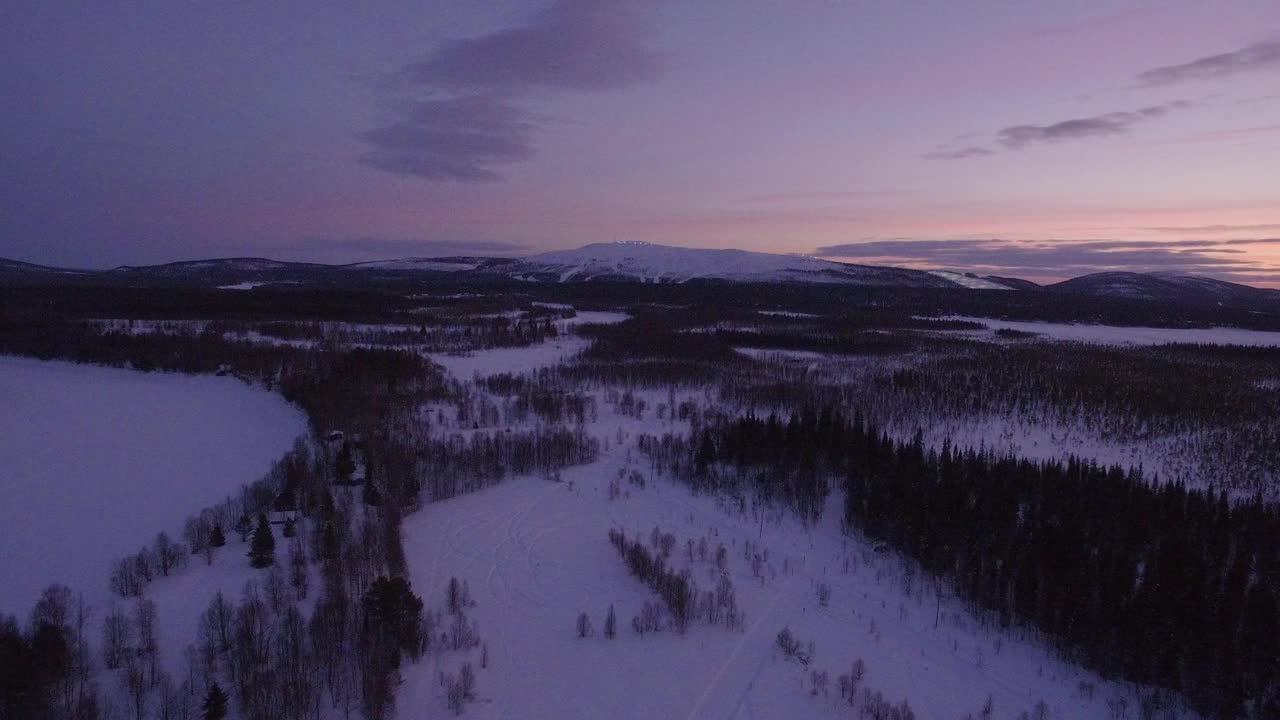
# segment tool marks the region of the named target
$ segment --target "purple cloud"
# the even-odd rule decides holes
[[[527,159],[533,155],[532,134],[534,127],[526,112],[502,99],[484,95],[472,95],[443,99],[425,100],[414,104],[397,122],[365,132],[360,136],[373,147],[362,159],[367,164],[385,171],[433,180],[465,182],[492,181],[499,176],[489,167],[496,163],[507,163]]]
[[[952,150],[940,149],[922,156],[929,159],[962,159],[994,155],[995,151],[983,147],[975,146],[970,146]]]
[[[1132,126],[1153,119],[1163,117],[1172,111],[1191,107],[1191,102],[1180,100],[1160,105],[1145,107],[1134,111],[1116,112],[1090,117],[1067,120],[1047,125],[1021,125],[1008,127],[996,132],[997,141],[1006,148],[1019,149],[1031,144],[1059,142],[1080,139],[1126,134]]]
[[[559,0],[523,25],[472,38],[446,42],[420,60],[409,63],[398,72],[396,87],[426,94],[426,98],[396,102],[396,119],[360,135],[372,148],[361,161],[383,171],[435,181],[472,182],[500,180],[494,167],[532,158],[538,122],[520,101],[534,95],[555,92],[599,92],[623,89],[659,78],[664,68],[663,57],[646,46],[644,29],[624,0]]]
[[[1139,83],[1146,86],[1160,86],[1195,80],[1216,79],[1244,73],[1270,69],[1280,69],[1280,41],[1269,41],[1248,46],[1235,51],[1200,58],[1186,63],[1153,68],[1138,75]]]
[[[535,16],[528,25],[469,39],[447,42],[421,60],[405,66],[404,74],[416,83],[462,92],[487,91],[501,93],[521,93],[534,89],[600,91],[621,89],[657,79],[663,70],[663,57],[643,44],[640,24],[625,3],[614,0],[561,0]]]

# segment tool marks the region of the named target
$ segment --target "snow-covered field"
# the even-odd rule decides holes
[[[471,380],[476,374],[485,375],[504,373],[517,374],[555,365],[585,350],[589,344],[587,340],[572,336],[563,336],[558,339],[525,347],[515,347],[459,353],[430,353],[427,357],[461,380]]]
[[[806,529],[788,515],[764,519],[727,510],[711,497],[699,497],[667,479],[653,477],[630,445],[643,422],[623,421],[624,440],[594,465],[563,471],[561,483],[526,477],[430,506],[405,520],[405,542],[415,589],[438,611],[451,576],[468,582],[475,607],[469,611],[488,650],[488,667],[479,671],[478,699],[466,712],[473,718],[827,718],[848,716],[853,710],[841,706],[836,678],[861,658],[868,667],[864,684],[896,703],[907,698],[920,718],[950,720],[980,708],[990,694],[999,717],[1013,717],[1043,698],[1060,718],[1106,718],[1105,698],[1124,691],[1059,661],[1040,645],[978,627],[961,607],[944,599],[939,613],[932,594],[918,583],[908,596],[899,561],[841,533],[838,508],[830,507],[819,525]],[[678,537],[674,563],[692,568],[703,589],[713,588],[714,564],[685,558],[685,541],[705,538],[728,549],[729,571],[747,619],[743,632],[695,623],[684,637],[671,631],[641,636],[631,631],[630,620],[654,594],[631,576],[605,535],[613,526],[645,539],[655,525]],[[407,666],[398,704],[405,716],[428,716],[446,711],[439,672],[453,673],[465,658],[478,667],[478,652],[433,654],[420,665]],[[803,641],[815,641],[816,657],[809,670],[783,658],[774,639],[785,626]],[[620,469],[635,469],[649,476],[644,489],[623,482],[626,496],[610,501],[607,487]],[[748,543],[769,553],[762,578],[755,577],[743,553]],[[611,603],[620,621],[617,639],[608,640],[599,632]],[[574,629],[578,612],[589,612],[597,633],[579,640]],[[810,670],[828,671],[831,684],[826,694],[814,694]],[[831,587],[830,604],[821,607],[816,590],[820,582]],[[1081,681],[1097,689],[1093,700],[1080,696]]]
[[[980,626],[957,601],[938,597],[895,556],[843,531],[834,502],[817,525],[805,527],[788,512],[736,507],[654,474],[634,443],[641,433],[684,432],[688,428],[650,412],[642,419],[619,413],[606,402],[589,430],[601,439],[603,452],[595,464],[562,470],[560,482],[525,476],[467,495],[431,504],[404,520],[404,538],[412,583],[432,611],[442,612],[450,578],[466,582],[474,605],[465,612],[477,625],[483,649],[432,652],[417,665],[405,665],[397,702],[400,717],[426,717],[448,713],[441,678],[469,661],[478,674],[476,699],[464,712],[472,718],[824,718],[856,716],[856,709],[842,704],[837,678],[861,658],[867,670],[861,686],[880,692],[894,704],[906,699],[920,719],[952,720],[979,709],[990,696],[997,716],[1013,718],[1042,699],[1056,718],[1107,718],[1107,699],[1132,693],[1064,662],[1036,640]],[[655,526],[677,537],[671,565],[689,569],[703,591],[714,588],[719,572],[712,561],[686,555],[688,541],[727,548],[727,569],[746,619],[741,631],[695,622],[684,636],[671,630],[639,636],[630,621],[655,594],[632,576],[606,536],[612,527],[646,541]],[[519,372],[544,363],[543,359],[488,350],[449,370],[465,381],[477,370]],[[803,642],[814,641],[815,656],[809,668],[782,656],[775,639],[784,626]],[[610,604],[618,615],[618,637],[607,640],[601,630]],[[579,639],[575,626],[579,612],[588,613],[596,632]],[[827,690],[814,686],[814,671],[827,673]],[[654,409],[666,396],[652,392],[645,402]],[[830,587],[829,603],[819,601],[819,585]],[[626,480],[634,470],[646,479],[643,486]],[[750,557],[764,554],[757,574]],[[614,482],[622,494],[610,500]]]
[[[1203,328],[1158,328],[1039,322],[1022,322],[963,316],[948,316],[941,319],[975,322],[986,326],[988,330],[979,335],[988,338],[992,331],[1004,329],[1033,333],[1050,339],[1108,345],[1155,345],[1177,343],[1190,343],[1220,345],[1280,346],[1280,332],[1256,331],[1225,327]]]
[[[0,612],[26,614],[44,586],[54,582],[66,584],[100,609],[109,595],[107,581],[112,561],[150,542],[161,529],[177,539],[187,515],[213,503],[263,475],[305,429],[305,416],[277,395],[225,378],[153,373],[0,356],[0,498]]]

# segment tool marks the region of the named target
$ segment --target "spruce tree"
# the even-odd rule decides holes
[[[339,549],[339,538],[333,522],[327,521],[322,530],[320,548],[320,555],[323,560],[333,560],[338,557]]]
[[[226,717],[227,711],[228,697],[216,682],[211,685],[202,705],[202,716],[203,720],[222,720]]]
[[[210,534],[209,545],[212,547],[222,547],[226,545],[226,540],[224,532],[220,523],[214,524]]]
[[[350,484],[356,467],[349,444],[344,442],[339,451],[335,463],[335,469],[339,484]]]
[[[251,562],[252,567],[259,569],[269,567],[274,564],[274,553],[275,541],[266,517],[263,513],[259,518],[257,527],[254,532],[248,556]]]

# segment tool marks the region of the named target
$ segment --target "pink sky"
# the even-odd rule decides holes
[[[401,254],[526,253],[622,238],[700,247],[730,247],[884,262],[859,250],[867,242],[897,241],[897,262],[926,267],[971,261],[963,252],[931,253],[911,241],[998,239],[1011,249],[1005,263],[985,247],[981,262],[1050,278],[1109,268],[1116,257],[1071,241],[1143,240],[1143,255],[1123,256],[1131,270],[1181,269],[1280,285],[1280,243],[1185,247],[1185,241],[1280,238],[1280,4],[1256,1],[1015,3],[737,1],[629,3],[618,0],[511,1],[482,5],[404,0],[367,10],[296,2],[229,6],[144,4],[111,10],[20,2],[1,10],[0,97],[11,110],[0,121],[0,256],[57,264],[97,266],[237,253],[335,261]],[[1071,264],[1052,266],[1035,258],[1055,241],[1078,251]]]

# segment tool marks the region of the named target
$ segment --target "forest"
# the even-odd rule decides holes
[[[1044,463],[944,447],[939,451],[927,450],[919,436],[909,443],[893,440],[859,414],[827,408],[782,418],[742,418],[702,432],[698,441],[654,443],[649,448],[698,489],[729,487],[777,499],[808,515],[820,512],[830,476],[843,477],[845,519],[850,526],[914,559],[928,576],[947,581],[990,624],[1033,626],[1068,656],[1111,676],[1184,694],[1193,707],[1210,717],[1239,718],[1247,702],[1254,718],[1280,713],[1280,546],[1280,506],[1260,500],[1232,504],[1224,493],[1149,482],[1138,470],[1102,466],[1084,459]]]

